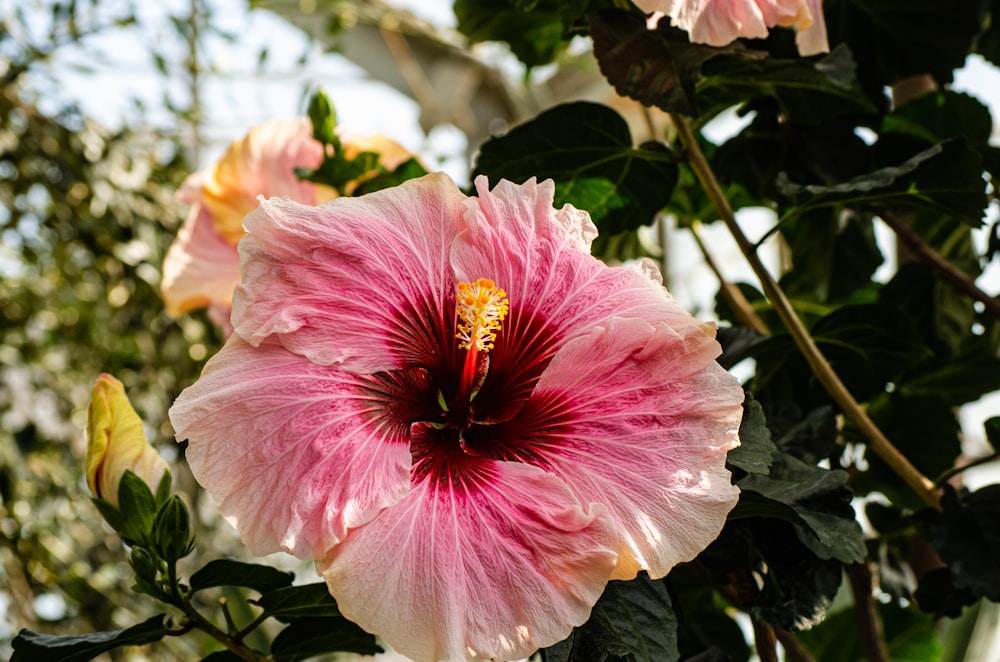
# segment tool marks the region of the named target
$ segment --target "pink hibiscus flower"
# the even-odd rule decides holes
[[[279,199],[268,200],[245,220],[249,234],[240,245],[243,279],[234,297],[233,336],[171,408],[170,416],[194,472],[256,555],[282,550],[314,561],[345,615],[415,660],[515,659],[563,639],[586,619],[608,580],[634,578],[640,569],[661,578],[677,563],[690,560],[717,536],[739,494],[724,464],[727,451],[736,446],[743,394],[735,379],[713,361],[720,351],[711,324],[700,323],[678,306],[663,288],[653,267],[607,267],[588,253],[596,231],[588,215],[569,206],[553,210],[553,182],[500,183],[491,193],[484,178],[477,179],[478,198],[466,198],[446,176],[437,173],[359,198],[342,198],[314,208]]]
[[[243,218],[258,205],[257,196],[286,196],[301,203],[315,205],[338,196],[332,188],[299,180],[294,173],[295,167],[316,168],[323,159],[323,145],[312,138],[311,124],[305,118],[287,121],[271,121],[251,129],[246,136],[232,144],[218,162],[189,176],[182,186],[179,195],[182,201],[192,205],[190,213],[165,257],[161,289],[167,313],[174,317],[198,308],[208,307],[213,320],[228,332],[232,293],[240,278],[237,244],[244,235]],[[381,154],[381,163],[391,169],[412,156],[403,147],[381,136],[359,137],[342,136],[348,157],[363,151],[373,151]]]
[[[727,45],[737,38],[765,38],[768,34],[768,29],[775,26],[793,27],[797,30],[796,41],[799,52],[803,57],[830,51],[821,0],[633,0],[636,6],[647,12],[660,12],[671,17],[672,24],[688,32],[693,42],[721,46]]]

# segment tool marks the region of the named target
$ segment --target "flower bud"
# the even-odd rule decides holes
[[[161,558],[170,564],[191,553],[194,541],[191,535],[189,514],[186,506],[178,496],[174,495],[161,505],[156,515],[153,525],[153,542],[157,552]]]
[[[88,445],[86,461],[87,482],[94,497],[118,507],[119,485],[125,472],[130,471],[143,480],[154,494],[168,469],[166,462],[147,441],[143,433],[142,422],[130,403],[120,382],[110,375],[103,374],[95,381],[88,413]]]

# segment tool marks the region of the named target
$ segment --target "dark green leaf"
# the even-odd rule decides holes
[[[848,114],[874,114],[877,109],[859,87],[855,78],[855,62],[848,48],[841,45],[820,60],[763,58],[738,55],[721,57],[707,62],[703,68],[703,76],[697,85],[698,100],[705,105],[729,106],[760,97],[770,97],[777,100],[783,115],[800,124],[817,124],[838,116]]]
[[[937,476],[952,468],[961,451],[959,436],[959,424],[954,410],[943,398],[936,396],[918,396],[908,397],[893,393],[873,401],[868,410],[871,418],[887,437],[925,476]],[[882,492],[896,505],[920,509],[924,504],[879,457],[870,452],[866,455],[870,470],[857,476],[854,484],[859,492],[872,491]]]
[[[675,158],[660,145],[653,143],[634,148],[627,124],[613,109],[585,101],[558,106],[515,128],[503,137],[491,139],[482,146],[476,165],[475,175],[486,174],[493,185],[502,178],[518,183],[533,177],[554,179],[556,184],[555,207],[568,203],[589,212],[601,233],[613,234],[651,223],[655,215],[669,200],[678,175]]]
[[[687,34],[682,30],[669,26],[669,21],[660,21],[655,30],[649,30],[644,19],[634,13],[620,10],[605,10],[589,15],[590,32],[594,42],[594,53],[605,76],[621,95],[631,97],[647,105],[692,116],[700,114],[694,90],[703,64],[714,57],[739,50],[742,46],[719,48],[690,43]]]
[[[170,470],[165,470],[163,475],[157,486],[154,497],[156,503],[159,508],[170,496],[170,491],[172,483],[172,478]]]
[[[835,208],[822,208],[803,213],[782,223],[781,230],[790,250],[793,267],[780,282],[788,296],[824,303],[848,297],[870,283],[871,277],[884,259],[877,245],[870,216],[847,213]]]
[[[158,641],[168,634],[169,630],[164,624],[165,614],[160,614],[152,617],[141,623],[121,631],[100,632],[83,635],[57,636],[40,634],[27,630],[21,630],[12,643],[14,652],[10,662],[85,662],[103,653],[122,646],[141,645]]]
[[[291,585],[294,578],[292,573],[281,571],[269,566],[241,562],[224,559],[217,559],[210,562],[191,576],[190,581],[191,589],[195,591],[218,586],[239,586],[253,589],[263,594],[273,590]]]
[[[982,488],[970,494],[958,496],[952,491],[947,491],[942,501],[943,512],[931,515],[931,520],[928,526],[929,538],[940,556],[949,566],[952,582],[955,587],[971,591],[973,595],[986,598],[994,602],[1000,602],[1000,484],[993,484]]]
[[[783,454],[775,458],[770,475],[750,474],[736,482],[741,488],[740,502],[731,514],[730,518],[753,517],[766,517],[782,519],[795,524],[801,541],[821,559],[835,558],[845,563],[861,562],[866,554],[862,533],[850,503],[853,494],[846,486],[847,474],[840,470],[829,470],[804,463],[789,455]]]
[[[699,655],[716,651],[721,657],[715,658],[725,662],[747,662],[749,658],[749,649],[739,626],[726,612],[724,604],[714,596],[711,588],[700,574],[688,566],[682,565],[673,569],[666,578],[678,623],[678,646],[681,658],[687,662]]]
[[[824,459],[829,458],[835,449],[839,432],[835,412],[832,406],[824,406],[809,412],[803,420],[799,420],[781,431],[776,444],[781,450],[809,464],[815,464]],[[778,422],[773,416],[770,420],[771,428],[777,428]]]
[[[564,42],[572,35],[574,23],[588,8],[589,2],[566,2],[562,0],[534,0],[530,2],[501,0],[456,0],[453,6],[458,30],[467,36],[471,42],[500,41],[508,43],[512,51],[525,65],[532,67],[550,62],[562,49]]]
[[[290,622],[297,619],[311,617],[328,617],[339,616],[340,612],[334,599],[330,594],[328,586],[322,582],[307,585],[291,586],[276,589],[263,594],[254,602],[264,609],[264,613],[283,622]]]
[[[896,662],[924,662],[941,659],[941,648],[932,618],[912,608],[901,607],[894,604],[878,604],[885,632],[885,639],[890,659]],[[810,630],[798,634],[799,641],[819,660],[826,662],[863,662],[867,659],[859,638],[854,610],[848,609],[832,614],[822,623]]]
[[[376,642],[375,637],[348,620],[338,617],[323,617],[302,619],[294,621],[279,633],[272,642],[271,651],[274,662],[295,662],[324,653],[333,652],[352,652],[364,655],[373,655],[384,651]]]
[[[391,172],[382,173],[365,180],[353,191],[352,195],[357,196],[398,185],[408,180],[425,175],[427,172],[417,159],[411,158],[404,162]]]
[[[925,143],[924,147],[942,142],[951,138],[964,137],[971,143],[984,143],[990,140],[993,124],[989,109],[973,96],[951,90],[941,89],[921,96],[895,109],[883,119],[881,134],[899,133],[916,138]]]
[[[568,639],[543,650],[543,659],[547,662],[601,662],[623,658],[636,662],[670,662],[678,659],[676,621],[669,594],[663,582],[652,580],[643,572],[634,580],[609,582],[603,595],[594,607],[589,622],[575,629]]]
[[[897,392],[907,396],[938,396],[951,405],[956,406],[977,400],[986,394],[1000,389],[1000,349],[989,337],[971,335],[957,356],[940,358],[923,367],[913,375],[897,382]]]
[[[143,543],[149,540],[151,534],[153,520],[157,511],[157,506],[153,493],[143,479],[127,469],[119,482],[118,501],[118,506],[123,518],[123,527],[120,532],[125,539],[130,542]]]
[[[939,0],[827,0],[823,5],[831,44],[847,42],[867,79],[866,84],[873,89],[894,83],[904,78],[929,73],[942,83],[951,82],[953,70],[962,66],[981,27],[984,8],[990,0],[969,0],[957,3],[944,3]]]
[[[860,209],[865,208],[876,211],[887,208],[922,208],[957,217],[974,227],[980,226],[986,202],[985,191],[986,183],[982,177],[982,158],[976,151],[970,149],[963,139],[952,139],[924,150],[897,167],[887,167],[843,183],[831,185],[800,185],[790,182],[787,176],[779,175],[777,185],[783,194],[795,200],[798,205],[805,208],[844,204]]]
[[[91,500],[102,516],[114,530],[120,533],[124,530],[125,524],[124,517],[118,509],[110,503],[100,499],[91,497]]]
[[[244,658],[228,650],[219,650],[221,651],[216,651],[201,659],[201,662],[243,662]]]
[[[1000,417],[994,417],[987,419],[984,423],[986,438],[995,451],[996,450],[1000,449]]]
[[[727,453],[727,467],[731,470],[735,468],[748,473],[767,474],[769,470],[777,449],[773,442],[760,404],[754,400],[751,394],[747,393],[743,406],[744,412],[740,427],[739,434],[741,445]]]

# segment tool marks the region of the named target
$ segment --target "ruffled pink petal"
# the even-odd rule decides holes
[[[178,440],[188,439],[187,459],[197,480],[219,503],[220,510],[236,527],[252,552],[259,555],[283,550],[305,559],[321,558],[353,527],[362,525],[406,494],[410,483],[409,425],[436,404],[425,372],[416,369],[392,375],[361,376],[314,364],[270,341],[253,347],[234,333],[221,351],[208,362],[199,381],[181,393],[169,412]],[[425,394],[431,403],[418,401]]]
[[[164,261],[161,288],[166,310],[169,315],[176,317],[188,311],[212,304],[222,304],[228,307],[231,301],[234,287],[240,281],[239,260],[236,248],[219,235],[215,230],[207,208],[197,203],[192,209],[175,240],[168,250]]]
[[[441,349],[454,346],[454,318],[443,319],[446,310],[454,311],[454,276],[448,261],[450,244],[463,228],[462,205],[465,197],[447,176],[436,173],[358,198],[341,198],[315,208],[280,199],[267,200],[244,221],[249,234],[239,245],[244,279],[234,297],[232,321],[236,332],[255,346],[274,334],[290,350],[320,364],[340,364],[344,369],[362,372],[389,370],[408,365],[439,366]]]
[[[664,576],[675,564],[690,560],[716,538],[739,495],[725,466],[726,452],[737,445],[743,393],[736,380],[714,361],[720,350],[710,330],[691,318],[688,325],[674,327],[632,319],[617,319],[565,344],[540,378],[527,406],[508,432],[497,431],[498,438],[512,440],[507,458],[532,462],[558,475],[583,503],[596,502],[606,506],[620,534],[621,555],[614,578],[630,578],[643,568],[654,578]]]
[[[405,499],[349,535],[326,560],[316,563],[344,615],[369,631],[376,632],[396,650],[419,662],[464,661],[471,656],[501,660],[522,658],[569,635],[571,628],[584,622],[602,592],[615,561],[615,537],[602,510],[586,515],[561,481],[535,467],[523,464],[464,459],[451,475],[431,472],[415,485]]]
[[[553,210],[554,184],[550,179],[539,183],[532,179],[519,186],[504,179],[491,192],[484,176],[475,181],[479,197],[467,202],[468,231],[458,237],[450,255],[459,280],[471,281],[481,277],[489,278],[507,292],[510,308],[490,355],[490,370],[483,391],[484,399],[502,405],[502,410],[487,416],[491,420],[507,419],[522,405],[548,360],[566,340],[615,316],[640,318],[684,324],[690,316],[672,300],[661,285],[658,272],[648,262],[632,267],[609,267],[589,254],[589,244],[595,233],[589,215],[568,205],[560,210]]]

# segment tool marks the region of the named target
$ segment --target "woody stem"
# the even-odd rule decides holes
[[[870,448],[895,471],[928,505],[940,511],[940,498],[933,483],[918,470],[885,436],[851,394],[822,353],[794,310],[786,295],[766,268],[751,243],[736,222],[734,213],[701,149],[689,124],[683,116],[673,113],[671,117],[688,157],[688,161],[717,212],[726,225],[760,282],[765,294],[784,323],[795,343],[806,359],[812,371],[849,420],[868,440]]]

